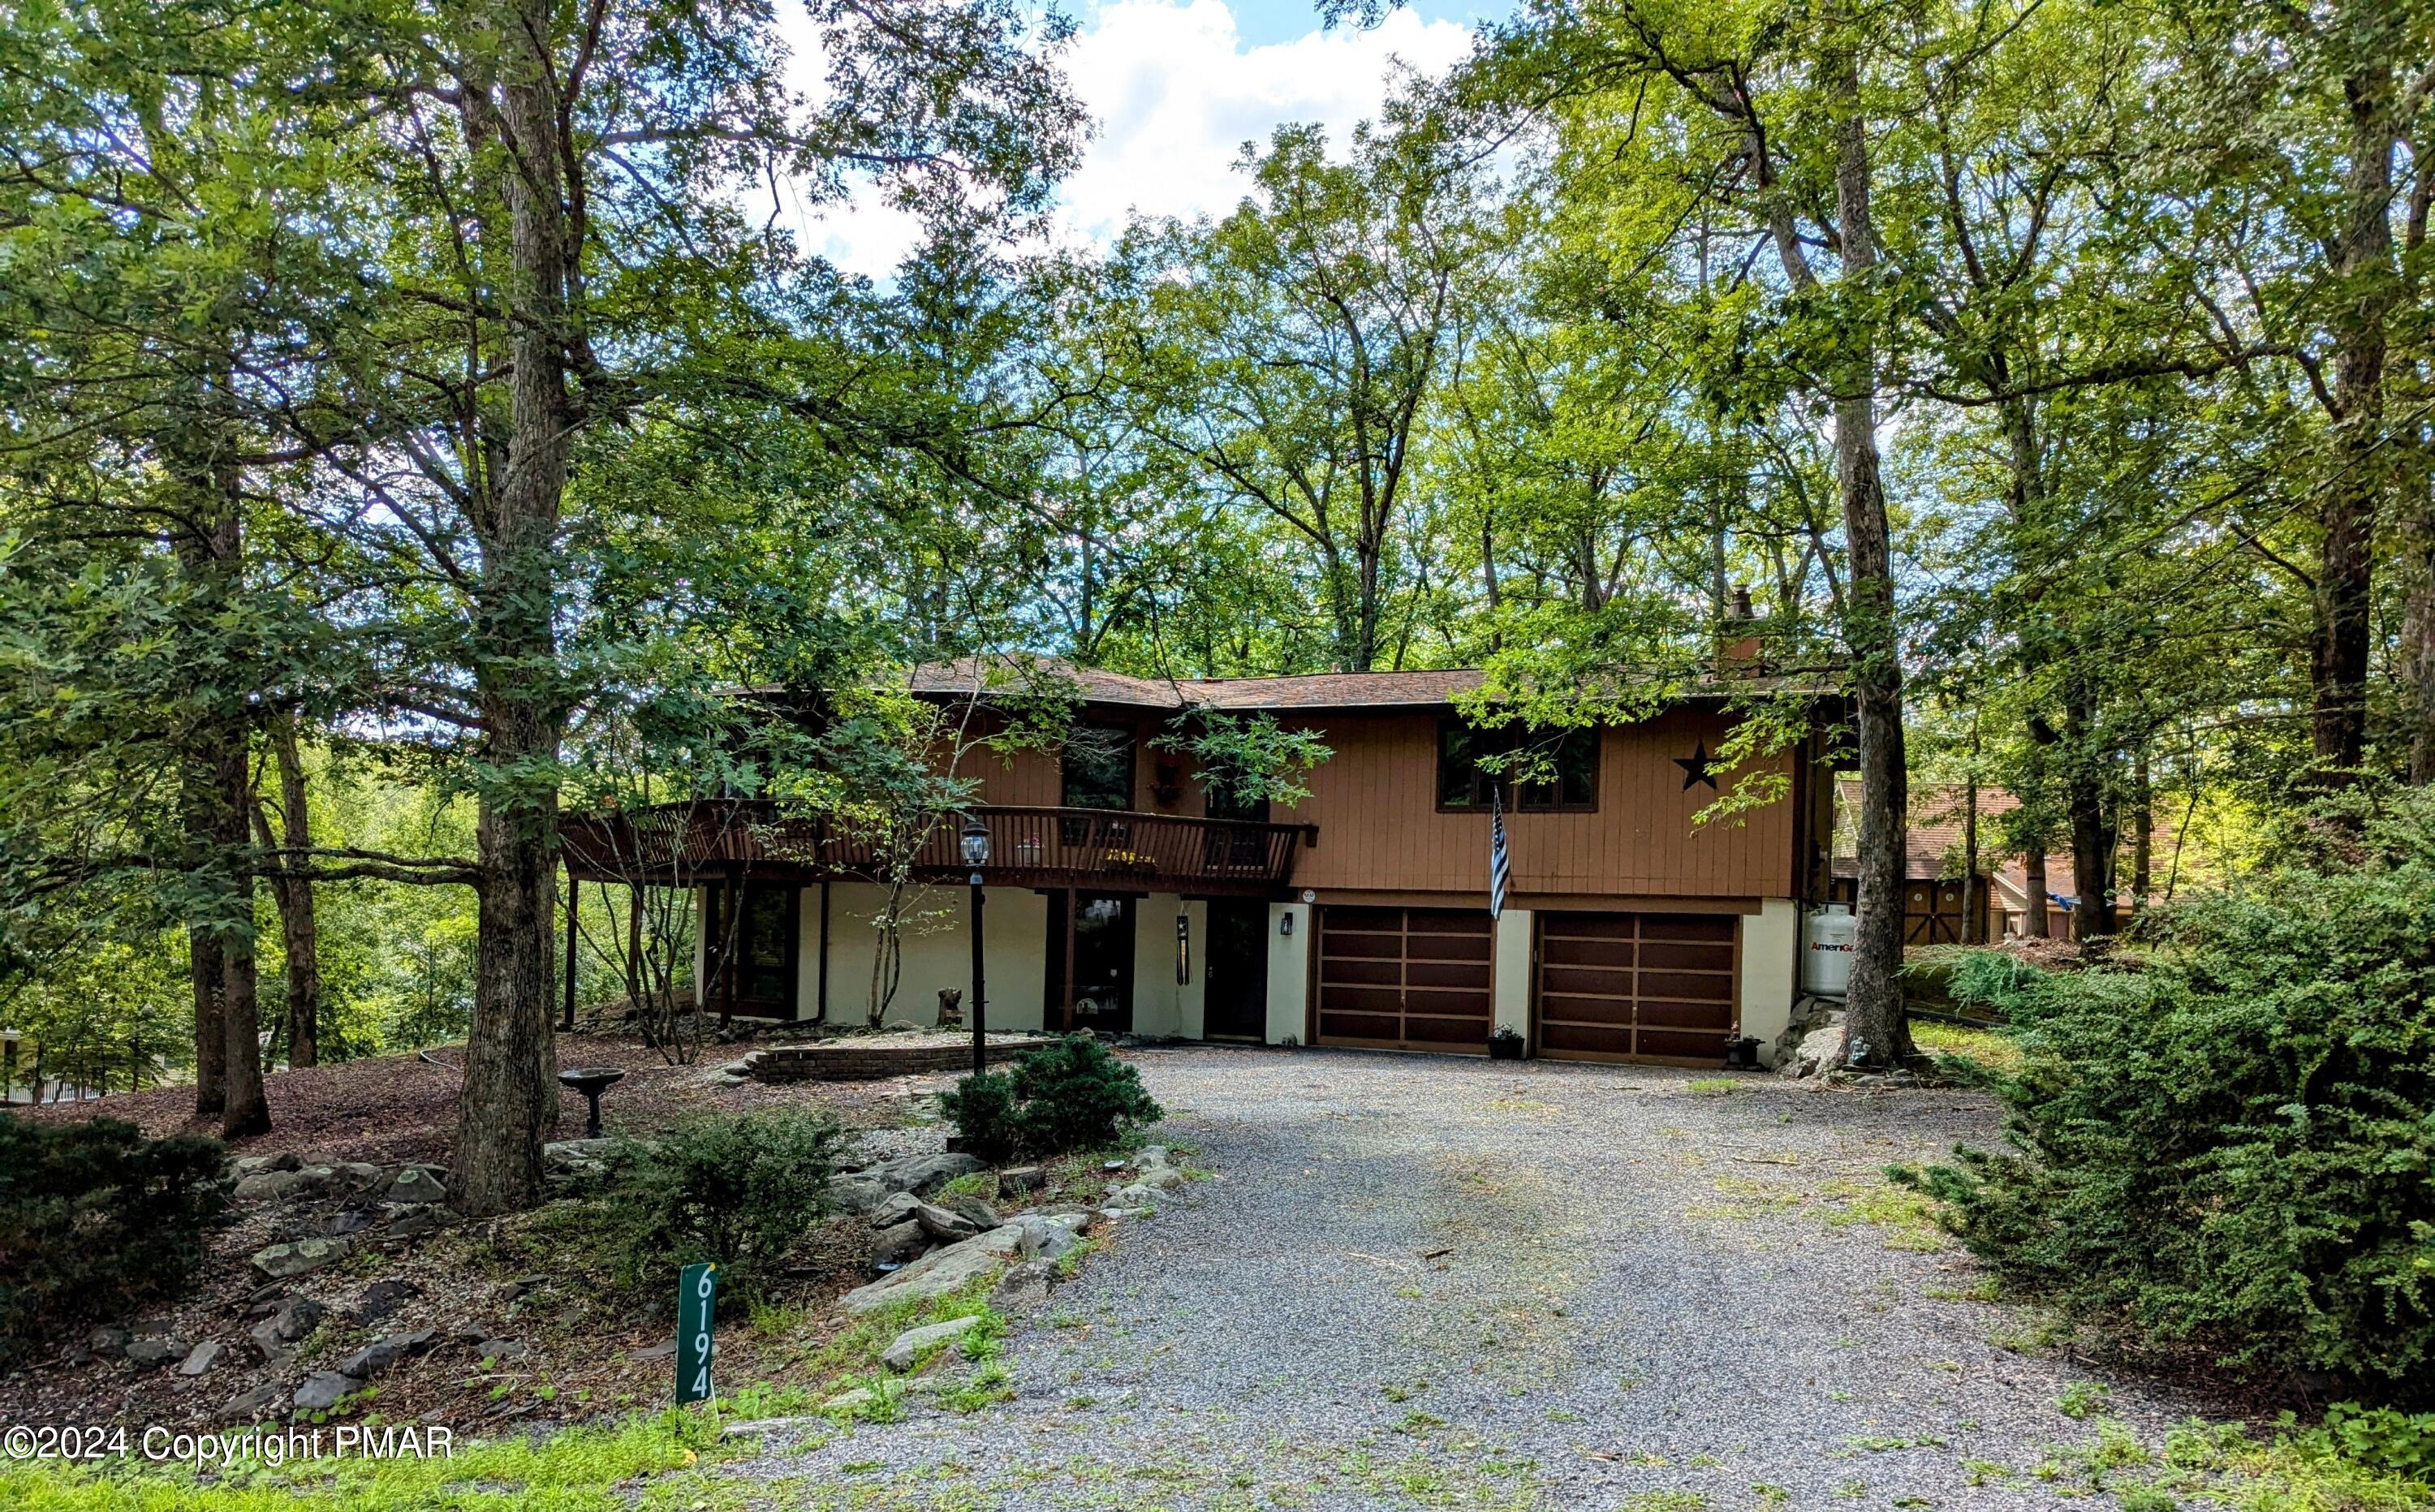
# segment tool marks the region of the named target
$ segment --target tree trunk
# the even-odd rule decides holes
[[[1851,585],[1846,630],[1856,698],[1861,792],[1855,952],[1847,1000],[1849,1062],[1881,1070],[1901,1065],[1912,1053],[1906,1024],[1901,982],[1908,782],[1903,717],[1903,688],[1890,532],[1874,432],[1877,374],[1874,342],[1862,323],[1838,370],[1834,415],[1838,484],[1842,505]],[[1836,194],[1842,258],[1841,284],[1854,296],[1863,291],[1877,259],[1871,208],[1871,172],[1854,39],[1839,38],[1829,60],[1837,152]],[[1856,298],[1852,315],[1864,321]]]
[[[225,1105],[225,1036],[221,1005],[226,982],[221,944],[212,931],[199,922],[188,926],[190,979],[195,1010],[196,1078],[196,1113],[199,1118],[218,1117]]]
[[[2375,523],[2393,451],[2383,446],[2387,325],[2398,293],[2390,215],[2394,194],[2392,168],[2400,129],[2394,113],[2392,55],[2383,43],[2388,11],[2380,0],[2352,0],[2341,22],[2351,57],[2342,89],[2350,123],[2341,227],[2334,237],[2335,267],[2343,303],[2333,324],[2333,472],[2322,495],[2319,515],[2323,536],[2319,565],[2311,666],[2313,754],[2320,774],[2358,766],[2364,752]]]
[[[2043,939],[2051,937],[2048,900],[2049,886],[2044,843],[2042,839],[2034,842],[2025,856],[2026,915],[2024,924],[2024,937]]]
[[[2131,888],[2134,914],[2145,912],[2148,907],[2152,883],[2153,798],[2149,756],[2143,746],[2134,760],[2132,813],[2133,833],[2133,872]]]
[[[225,890],[227,916],[218,922],[217,936],[221,966],[220,1010],[224,1096],[221,1110],[221,1133],[229,1139],[265,1133],[270,1129],[261,1060],[256,960],[252,908],[257,857],[250,845],[250,824],[255,799],[250,770],[250,753],[243,743],[233,743],[223,750],[213,813],[212,841],[222,865],[215,872],[215,881]]]
[[[1974,722],[1972,744],[1973,765],[1966,775],[1963,840],[1962,918],[1961,941],[1968,945],[1985,944],[1984,932],[1980,927],[1983,884],[1979,874],[1978,816],[1979,803],[1978,782],[1975,765],[1977,754],[1977,735]]]
[[[2107,814],[2102,767],[2094,747],[2093,717],[2087,685],[2076,664],[2066,679],[2064,750],[2066,764],[2066,799],[2071,833],[2077,898],[2076,938],[2085,951],[2117,932],[2113,892],[2114,856],[2118,830]]]
[[[478,919],[475,1003],[460,1104],[457,1151],[463,1211],[480,1217],[529,1206],[542,1193],[541,1144],[559,1117],[553,1020],[559,789],[556,770],[565,716],[563,696],[545,669],[557,666],[555,541],[580,408],[569,385],[569,352],[581,343],[569,308],[579,240],[567,213],[562,169],[571,158],[560,104],[550,43],[559,33],[547,0],[516,0],[497,18],[498,78],[470,68],[461,101],[469,141],[485,150],[497,138],[514,148],[490,152],[508,215],[508,343],[511,368],[504,468],[487,477],[474,512],[482,558],[475,627],[475,689],[483,720],[482,760],[492,777],[482,792],[477,822]]]
[[[282,877],[272,887],[282,921],[286,974],[286,1021],[289,1065],[301,1068],[318,1065],[318,1011],[320,983],[318,959],[318,922],[313,885],[305,879]],[[300,864],[311,845],[307,783],[299,750],[293,713],[284,713],[269,722],[268,736],[280,778],[281,844],[290,864]]]
[[[2405,606],[2401,653],[2408,684],[2409,733],[2409,779],[2413,785],[2435,784],[2435,501],[2421,499],[2421,514],[2411,563],[2411,578]]]

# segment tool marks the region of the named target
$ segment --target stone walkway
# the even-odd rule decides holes
[[[2088,1506],[2069,1448],[2092,1443],[2095,1425],[2062,1409],[2091,1398],[2087,1368],[2002,1347],[2034,1323],[2017,1309],[1978,1299],[1981,1278],[1880,1179],[1883,1166],[1994,1140],[1995,1111],[1982,1096],[1944,1091],[1862,1094],[1753,1076],[1727,1079],[1660,1069],[1200,1047],[1141,1054],[1136,1062],[1171,1116],[1160,1134],[1215,1171],[1153,1219],[1126,1226],[1006,1349],[1016,1399],[963,1416],[912,1404],[903,1419],[779,1443],[734,1468],[771,1507],[1262,1507],[1499,1506],[1690,1512],[1697,1508]],[[2105,1409],[2150,1436],[2190,1410],[2133,1382],[2112,1381]]]

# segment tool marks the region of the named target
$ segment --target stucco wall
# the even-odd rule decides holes
[[[1207,923],[1205,903],[1185,902],[1175,894],[1150,894],[1135,904],[1135,950],[1132,1001],[1133,1032],[1151,1037],[1181,1036],[1197,1039],[1200,1036],[1205,988],[1201,952],[1205,945]],[[1189,920],[1193,946],[1189,983],[1177,983],[1176,920],[1180,913]]]
[[[1508,907],[1499,914],[1494,925],[1493,981],[1494,1026],[1500,1028],[1508,1027],[1527,1039],[1530,1032],[1531,954],[1533,915],[1530,911]]]
[[[985,915],[989,1025],[995,1030],[1042,1028],[1046,960],[1046,898],[1028,889],[994,887],[986,890]],[[887,1012],[887,1021],[935,1025],[941,988],[961,988],[969,998],[971,969],[967,890],[959,886],[919,889],[902,940],[902,976]],[[857,1024],[867,1020],[872,963],[879,937],[874,923],[886,895],[875,884],[834,883],[830,924],[830,1015],[833,1022]],[[803,952],[817,971],[818,889],[806,889]],[[813,998],[802,998],[803,1014],[813,1011]]]
[[[1301,903],[1272,903],[1269,908],[1269,937],[1270,947],[1266,1040],[1273,1045],[1290,1039],[1299,1044],[1304,1038],[1306,1022],[1309,961],[1309,938],[1313,914],[1312,906]],[[1281,934],[1280,923],[1286,917],[1294,919],[1291,935]]]
[[[1790,899],[1765,899],[1759,912],[1743,916],[1738,1004],[1741,1035],[1759,1039],[1768,1047],[1787,1027],[1794,997],[1799,958],[1800,909]]]

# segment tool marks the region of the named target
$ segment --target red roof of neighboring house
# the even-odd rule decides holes
[[[1906,833],[1907,877],[1914,881],[1960,875],[1968,801],[1966,786],[1957,784],[1913,784]],[[1993,879],[2008,906],[2025,906],[2027,896],[2027,866],[2024,856],[2002,853],[1990,819],[2019,807],[2018,799],[2005,788],[1983,784],[1978,789],[1981,871]],[[2076,898],[2079,894],[2073,857],[2066,851],[2046,856],[2046,891],[2060,898]],[[1857,814],[1860,784],[1854,779],[1838,780],[1839,814]],[[2151,842],[2161,850],[2171,845],[2169,818],[2159,814]],[[1856,876],[1856,857],[1838,854],[1833,864],[1838,876]],[[1839,850],[1847,827],[1838,822]],[[2117,890],[2128,879],[2116,876]]]

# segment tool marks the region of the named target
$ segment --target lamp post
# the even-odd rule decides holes
[[[959,836],[960,855],[969,871],[972,950],[972,1018],[974,1074],[985,1074],[987,1066],[983,923],[984,881],[981,869],[990,860],[991,845],[988,830],[976,816],[967,816]]]

